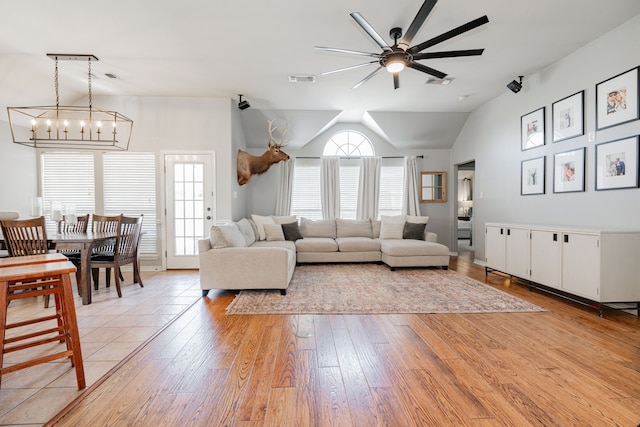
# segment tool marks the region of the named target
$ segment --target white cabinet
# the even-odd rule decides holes
[[[530,275],[529,279],[534,282],[558,289],[561,289],[561,243],[562,237],[560,232],[554,231],[535,229],[531,229],[530,236]]]
[[[565,293],[602,303],[611,302],[640,302],[640,262],[635,255],[640,249],[640,230],[611,230],[577,229],[556,227],[497,223],[487,223],[485,241],[486,267],[528,280],[534,283],[560,290]]]

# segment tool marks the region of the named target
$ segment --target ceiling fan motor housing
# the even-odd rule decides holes
[[[393,51],[384,52],[380,58],[379,62],[381,66],[386,67],[390,63],[397,62],[401,62],[406,66],[413,58],[411,54],[401,49],[394,46]]]

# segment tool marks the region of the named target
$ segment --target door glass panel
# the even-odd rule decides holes
[[[197,240],[203,238],[204,222],[204,184],[203,180],[204,176],[204,165],[200,163],[174,163],[174,187],[175,201],[174,199],[175,213],[174,225],[175,233],[175,248],[174,255],[184,255],[189,256],[197,253]]]

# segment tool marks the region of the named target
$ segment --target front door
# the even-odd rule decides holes
[[[166,269],[189,269],[198,268],[198,240],[207,237],[215,216],[213,190],[214,186],[213,155],[209,154],[186,154],[182,155],[165,155],[166,221]]]

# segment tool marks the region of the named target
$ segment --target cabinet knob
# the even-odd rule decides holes
[[[564,237],[564,242],[567,243],[569,242],[569,235],[565,234]]]
[[[558,238],[557,233],[553,233],[553,240],[555,243],[558,239],[556,238]]]

